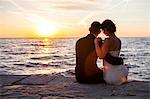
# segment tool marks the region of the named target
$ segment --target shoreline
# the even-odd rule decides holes
[[[142,99],[149,99],[150,97],[150,81],[131,81],[125,84],[117,86],[113,85],[103,84],[105,83],[97,84],[81,84],[76,81],[74,76],[74,72],[70,71],[65,72],[50,74],[22,75],[0,75],[0,97],[4,99],[13,98],[20,98],[39,99],[59,98],[63,99],[70,98],[82,98],[82,99],[86,98],[91,99],[95,98],[108,99]]]

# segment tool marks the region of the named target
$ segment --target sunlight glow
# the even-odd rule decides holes
[[[54,34],[54,29],[55,29],[54,25],[43,23],[42,22],[39,26],[39,32],[41,36],[48,36]]]
[[[35,15],[31,15],[26,18],[31,21],[33,24],[34,22],[34,26],[36,26],[36,30],[39,35],[43,37],[44,36],[45,37],[49,36],[53,34],[55,34],[56,25],[55,24],[51,22],[51,23],[47,20],[46,20],[39,16]]]

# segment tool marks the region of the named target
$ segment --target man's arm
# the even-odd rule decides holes
[[[101,39],[100,38],[96,38],[94,42],[95,44],[95,46],[96,52],[99,58],[103,59],[106,55],[107,54],[109,49],[109,43],[110,45],[109,41],[110,43],[109,39],[105,39],[104,43],[100,46],[99,45],[99,41],[101,41]]]
[[[123,65],[124,61],[123,63],[123,58],[121,57],[115,57],[108,53],[107,53],[105,57],[104,56],[104,60],[113,65]]]

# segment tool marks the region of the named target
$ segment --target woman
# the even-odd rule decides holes
[[[105,20],[102,24],[102,29],[105,35],[109,37],[104,40],[104,42],[100,48],[99,43],[100,39],[101,40],[100,38],[96,38],[94,42],[95,42],[95,44],[96,52],[99,58],[102,59],[106,56],[107,53],[109,53],[113,56],[118,57],[120,53],[121,47],[121,41],[115,34],[116,30],[116,26],[115,25],[112,21],[107,19],[108,20]],[[125,65],[112,65],[107,62],[108,61],[103,60],[104,70],[104,79],[106,82],[106,83],[110,84],[119,85],[127,81],[128,69]]]

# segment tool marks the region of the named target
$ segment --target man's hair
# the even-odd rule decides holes
[[[90,33],[94,33],[99,32],[101,28],[101,24],[97,21],[94,21],[91,25],[91,27],[89,29]]]
[[[102,29],[104,30],[106,27],[107,31],[108,31],[112,33],[116,32],[116,26],[115,25],[111,20],[107,19],[106,20],[102,22]]]

